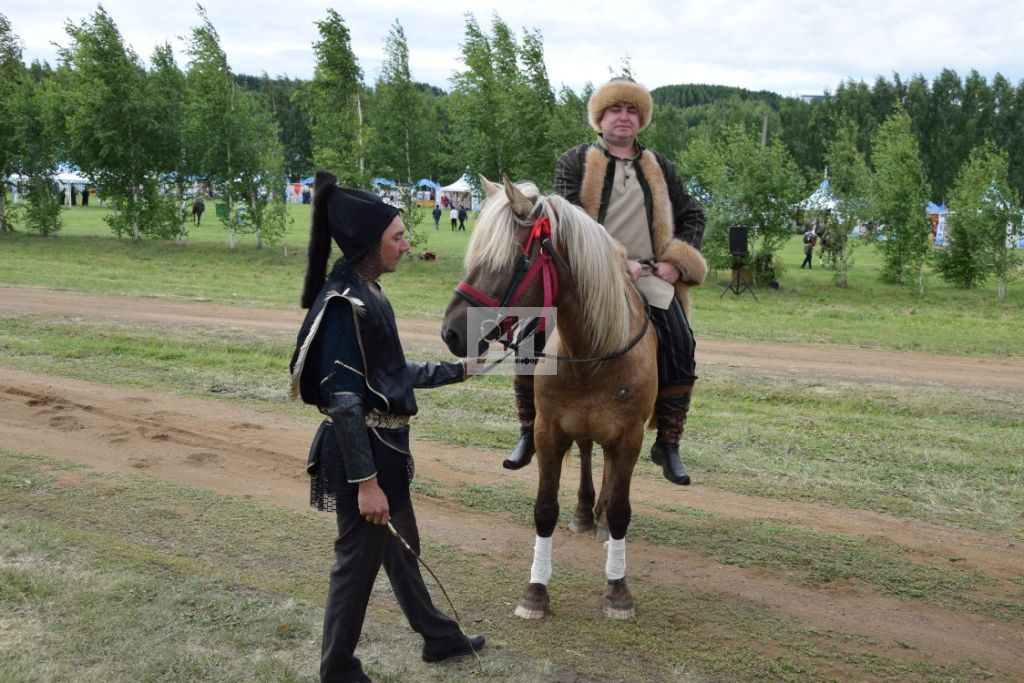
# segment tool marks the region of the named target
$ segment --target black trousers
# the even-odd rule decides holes
[[[696,344],[693,333],[681,304],[674,296],[668,309],[663,310],[652,306],[650,310],[651,321],[658,335],[658,372],[659,390],[676,386],[692,385],[697,378],[695,374],[695,350]]]
[[[456,622],[435,607],[425,585],[416,559],[391,535],[386,526],[371,524],[358,514],[357,485],[350,485],[337,499],[338,536],[334,544],[336,562],[331,571],[324,623],[320,675],[323,682],[346,683],[359,680],[363,675],[360,661],[354,654],[360,635],[372,589],[380,568],[384,567],[397,600],[411,627],[433,646],[444,647],[462,642],[463,638]],[[371,435],[379,483],[388,498],[392,525],[419,554],[420,543],[409,491],[407,457],[383,446]]]

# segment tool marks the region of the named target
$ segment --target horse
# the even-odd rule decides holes
[[[192,213],[194,224],[194,226],[198,227],[201,221],[201,217],[205,210],[205,203],[201,197],[197,197],[192,205]]]
[[[834,267],[836,264],[838,246],[834,237],[834,233],[832,229],[828,228],[819,236],[819,267]]]
[[[454,355],[465,356],[472,336],[468,327],[469,307],[556,307],[557,319],[544,350],[545,359],[556,363],[557,374],[534,374],[536,417],[534,431],[539,482],[534,507],[535,543],[531,577],[513,613],[524,619],[542,619],[551,606],[547,586],[551,573],[551,543],[559,512],[557,495],[564,460],[574,442],[578,445],[582,467],[571,531],[580,532],[607,529],[606,585],[602,608],[605,617],[627,620],[635,615],[635,604],[625,579],[625,538],[631,515],[629,495],[632,475],[641,449],[645,426],[652,417],[657,391],[657,337],[648,320],[646,304],[629,279],[623,251],[588,213],[559,196],[542,196],[531,183],[514,185],[504,178],[504,189],[480,176],[487,196],[470,240],[464,262],[466,272],[445,312],[441,336]],[[604,464],[600,495],[596,500],[591,471],[592,446],[596,442],[603,448]]]

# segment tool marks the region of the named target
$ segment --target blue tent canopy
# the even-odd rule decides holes
[[[389,187],[397,187],[397,183],[395,181],[381,177],[371,179],[374,186]]]
[[[309,177],[300,179],[299,182],[302,185],[311,185],[313,184],[315,180],[315,176],[311,176]]]
[[[416,187],[427,187],[436,190],[441,188],[440,184],[433,181],[427,178],[423,178],[416,182]]]
[[[942,215],[948,213],[948,210],[945,204],[937,205],[929,200],[926,210],[926,213],[931,214],[937,214]]]
[[[819,211],[832,210],[836,208],[836,202],[830,191],[829,181],[826,176],[820,183],[814,192],[808,197],[797,205],[798,208],[806,210],[815,210]]]

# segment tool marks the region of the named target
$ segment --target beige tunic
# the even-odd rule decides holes
[[[647,219],[643,192],[635,170],[636,158],[630,159],[614,159],[615,174],[607,209],[604,226],[610,235],[625,247],[628,258],[635,260],[652,259],[654,255],[650,229]],[[649,273],[637,281],[637,287],[646,297],[652,306],[666,310],[675,294],[673,285]]]

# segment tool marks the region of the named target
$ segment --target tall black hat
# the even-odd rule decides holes
[[[372,246],[378,243],[386,229],[400,212],[398,208],[386,203],[376,194],[362,190],[337,186],[331,174],[322,171],[317,173],[314,188],[314,210],[325,220],[331,237],[343,252],[347,260],[356,261]]]
[[[355,264],[375,245],[379,243],[384,232],[401,210],[388,204],[375,194],[357,189],[338,187],[334,174],[321,170],[316,173],[314,182],[313,201],[307,273],[302,298],[302,307],[309,308],[323,284],[326,274],[326,264],[330,254],[332,238],[343,252],[345,264]]]

